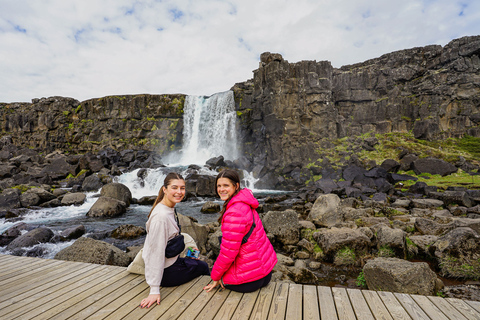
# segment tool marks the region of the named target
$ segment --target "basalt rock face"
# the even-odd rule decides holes
[[[143,150],[153,150],[161,153],[165,151],[181,147],[183,126],[183,108],[185,95],[138,95],[114,96],[92,99],[81,102],[71,98],[56,97],[33,99],[31,103],[0,103],[0,127],[3,135],[13,136],[13,144],[18,145],[48,152],[58,149],[75,153],[97,152],[108,147],[121,151],[126,149]]]
[[[362,63],[335,68],[327,61],[305,61],[290,63],[277,54],[262,53],[259,69],[255,70],[253,79],[234,86],[236,105],[240,119],[241,135],[245,154],[253,163],[275,169],[284,167],[290,163],[299,162],[305,165],[319,158],[318,148],[328,148],[332,139],[363,134],[368,132],[381,133],[413,131],[415,138],[431,140],[452,137],[460,137],[465,134],[480,138],[480,36],[457,39],[444,46],[435,45],[398,51]]]

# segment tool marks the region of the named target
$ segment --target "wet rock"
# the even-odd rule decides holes
[[[220,205],[217,203],[211,201],[207,201],[202,207],[200,211],[203,213],[216,213],[220,212]]]
[[[125,202],[114,199],[109,197],[105,197],[101,196],[97,200],[87,213],[86,215],[90,217],[104,217],[109,218],[116,217],[125,213],[126,211],[126,206]]]
[[[217,156],[219,157],[214,157],[206,161],[206,165],[210,166],[211,168],[215,168],[223,166],[225,166],[224,157],[222,156]]]
[[[92,191],[96,191],[102,188],[103,184],[100,178],[95,174],[89,175],[91,176],[86,177],[82,185],[82,190],[88,192]]]
[[[287,245],[292,244],[296,244],[299,240],[299,226],[297,213],[293,210],[290,209],[285,211],[270,211],[265,214],[262,221],[264,227],[266,232],[274,235],[276,240],[281,243]]]
[[[45,208],[49,208],[58,207],[62,205],[60,200],[58,199],[54,199],[47,202],[45,202],[39,205],[41,207]]]
[[[71,227],[62,231],[60,235],[69,240],[76,239],[80,237],[85,234],[86,231],[84,226],[83,225],[79,225],[77,226]]]
[[[130,258],[126,253],[112,245],[105,242],[96,240],[89,238],[82,237],[75,241],[71,246],[64,249],[57,253],[54,258],[60,260],[74,261],[106,265],[113,265],[126,267],[130,262]]]
[[[376,258],[367,262],[363,269],[367,285],[370,290],[395,292],[411,294],[432,295],[435,293],[435,283],[437,278],[435,274],[429,267],[427,263],[423,262],[417,262],[415,263],[396,258]]]
[[[479,234],[470,228],[465,227],[461,227],[453,230],[441,237],[433,244],[432,249],[437,260],[442,274],[451,277],[469,279],[480,279],[480,238]]]
[[[147,234],[145,228],[129,224],[127,225],[122,225],[116,228],[112,231],[110,235],[112,238],[121,239],[134,239]]]
[[[144,196],[137,200],[137,204],[140,205],[153,205],[157,197],[158,196]]]
[[[30,231],[29,232],[18,237],[14,240],[7,246],[7,250],[13,250],[18,248],[29,247],[41,243],[45,243],[49,241],[54,235],[53,231],[48,228],[41,227],[43,228],[37,228]]]
[[[125,203],[127,207],[131,205],[130,204],[132,200],[132,196],[131,192],[128,187],[123,184],[119,183],[111,183],[103,186],[101,192],[100,191],[101,196],[105,197],[109,197],[123,202]]]
[[[65,206],[75,205],[76,206],[82,205],[85,201],[86,199],[86,195],[83,193],[69,193],[65,195],[64,195],[61,201],[61,204]]]
[[[343,221],[343,217],[339,211],[340,199],[336,194],[328,194],[326,195],[320,195],[316,200],[312,208],[311,209],[307,219],[313,222],[316,226],[325,227],[331,227]]]
[[[295,266],[287,268],[289,269],[289,276],[295,283],[308,284],[315,284],[318,282],[318,278],[313,272],[308,269],[304,261],[302,260],[297,260],[294,265]]]

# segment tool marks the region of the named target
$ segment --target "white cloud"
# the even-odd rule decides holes
[[[303,60],[330,60],[335,67],[364,61],[392,51],[431,44],[445,44],[457,37],[480,34],[480,5],[478,1],[436,0],[299,0],[295,1],[277,0],[234,0],[230,1],[210,0],[167,0],[163,1],[89,0],[64,1],[60,0],[0,0],[0,99],[5,102],[26,101],[36,97],[57,95],[73,97],[80,100],[114,94],[160,93],[179,93],[205,95],[227,90],[237,82],[245,81],[253,76],[252,71],[258,67],[259,56],[263,51],[278,52],[291,62]]]

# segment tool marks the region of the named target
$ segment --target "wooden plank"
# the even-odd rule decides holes
[[[224,302],[227,298],[231,291],[229,290],[221,290],[217,288],[216,289],[218,290],[208,293],[212,295],[211,299],[209,300],[208,305],[204,306],[204,307],[198,315],[197,314],[196,320],[211,320],[214,318],[218,311],[222,306]]]
[[[66,289],[70,290],[69,285],[81,285],[80,279],[81,280],[86,277],[98,274],[98,269],[93,266],[83,268],[69,274],[65,274],[52,281],[28,291],[19,294],[1,303],[0,304],[0,309],[2,310],[2,314],[5,315],[12,311],[18,311],[19,304],[23,305],[21,308],[22,314],[32,309],[37,309],[37,314],[39,313],[38,308],[44,307],[46,302],[53,300],[60,295],[58,294]]]
[[[464,301],[471,306],[474,310],[475,308],[475,311],[480,312],[480,302],[476,301],[472,301],[466,300]]]
[[[320,319],[319,305],[319,301],[318,299],[316,286],[310,285],[303,285],[303,319],[307,320],[315,320]]]
[[[213,297],[215,293],[218,289],[218,286],[214,292],[207,292],[202,289],[211,282],[208,277],[204,277],[197,282],[205,284],[197,290],[201,291],[200,292],[196,298],[191,303],[186,310],[182,313],[178,319],[185,319],[187,320],[194,319],[198,316]],[[208,310],[211,307],[208,305]],[[175,308],[175,305],[172,307]],[[205,282],[201,282],[205,280]]]
[[[287,308],[285,318],[288,319],[302,319],[302,310],[303,290],[302,285],[298,284],[290,284],[289,289],[288,295]]]
[[[31,290],[44,284],[49,283],[58,277],[58,273],[69,271],[69,266],[65,264],[62,264],[46,270],[42,270],[42,268],[39,268],[37,273],[21,278],[6,285],[2,285],[0,286],[2,294],[0,298],[0,302],[2,302],[21,293]]]
[[[113,284],[105,288],[105,292],[100,292],[92,297],[83,300],[80,304],[82,305],[78,311],[72,316],[72,319],[85,319],[102,309],[113,301],[120,299],[127,293],[131,290],[133,290],[144,283],[144,278],[140,276],[132,274],[127,283],[121,285]]]
[[[469,304],[468,305],[465,301],[455,298],[446,298],[445,301],[446,301],[452,305],[466,317],[467,319],[472,320],[480,320],[480,313],[471,308]]]
[[[241,320],[245,319],[249,319],[250,316],[254,307],[256,301],[259,294],[259,290],[256,290],[256,291],[248,293],[244,293],[242,298],[239,303],[234,313],[231,318],[232,319]]]
[[[215,320],[231,319],[231,318],[237,307],[243,295],[242,293],[231,291],[224,303],[215,316],[214,319]]]
[[[55,300],[48,304],[44,304],[41,306],[33,309],[28,313],[22,316],[26,319],[46,319],[54,317],[58,314],[69,308],[74,304],[90,296],[103,289],[110,284],[122,279],[126,278],[126,272],[117,270],[112,271],[107,269],[79,281],[78,285],[67,287],[59,291],[59,293]]]
[[[119,288],[123,288],[129,284],[132,285],[132,282],[137,283],[143,280],[138,276],[131,274],[125,272],[118,274],[119,278],[116,278],[114,282],[111,280],[106,280],[102,282],[103,284],[101,288],[96,286],[84,292],[80,295],[73,296],[68,300],[63,302],[64,307],[60,312],[51,315],[50,319],[57,319],[62,320],[71,317],[75,318],[77,314],[97,301],[110,294]],[[47,312],[51,313],[52,309]],[[65,304],[69,306],[65,308]],[[43,313],[41,318],[43,320]]]
[[[131,300],[140,301],[140,296],[147,290],[149,290],[149,285],[142,281],[138,285],[134,287],[129,290],[125,290],[125,292],[119,297],[114,299],[114,300],[93,313],[89,316],[84,318],[91,320],[103,319],[111,314],[120,308]]]
[[[26,269],[30,266],[36,264],[40,264],[41,262],[34,259],[16,259],[12,257],[11,259],[4,261],[0,264],[0,275],[1,275],[0,279],[4,280],[3,279],[6,274],[24,269]]]
[[[385,307],[387,308],[391,315],[394,319],[405,320],[407,320],[412,319],[396,298],[391,292],[386,292],[378,291],[377,293],[384,303]]]
[[[374,316],[376,320],[393,320],[392,316],[391,316],[380,297],[378,296],[377,292],[368,290],[361,290],[362,293]]]
[[[445,315],[433,302],[429,300],[427,296],[419,295],[410,295],[410,296],[422,309],[430,318],[437,320],[437,319],[442,320],[448,320],[448,319]]]
[[[319,302],[320,316],[321,319],[338,319],[338,318],[332,291],[330,287],[323,286],[319,286],[317,289]]]
[[[157,319],[170,309],[176,302],[178,300],[194,285],[201,279],[204,278],[210,279],[210,277],[199,277],[191,281],[181,285],[175,288],[166,298],[161,301],[160,305],[157,305],[153,308],[148,308],[151,310],[138,308],[140,309],[136,309],[140,311],[145,311],[146,315],[141,319],[144,320],[153,319]]]
[[[145,316],[147,313],[155,308],[161,307],[164,303],[169,294],[171,294],[178,287],[168,287],[164,288],[161,288],[161,301],[159,306],[153,306],[149,308],[141,308],[140,303],[142,299],[148,297],[150,291],[150,287],[143,296],[141,295],[135,299],[130,303],[131,309],[130,307],[131,312],[126,315],[125,319],[139,319]],[[114,314],[111,314],[108,318],[115,320],[120,319],[114,317],[113,318]]]
[[[209,277],[200,277],[196,283],[191,286],[172,306],[169,310],[162,315],[159,319],[175,319],[185,311],[189,308],[190,304],[196,299],[199,294],[204,293],[204,297],[209,295],[202,289],[211,281]]]
[[[139,306],[140,301],[145,297],[149,295],[150,288],[145,282],[145,289],[138,294],[138,295],[134,297],[130,297],[130,299],[107,316],[103,319],[107,320],[108,319],[112,320],[123,319],[123,318],[128,319],[135,319],[128,316],[131,312],[140,307]],[[94,314],[95,317],[98,314]]]
[[[443,298],[436,296],[430,296],[427,298],[450,319],[461,320],[467,320],[467,318],[460,313],[456,308]]]
[[[356,319],[355,314],[354,312],[347,293],[345,288],[332,287],[332,291],[338,316],[338,319],[343,320],[343,319],[348,320],[352,320]]]
[[[23,283],[27,280],[32,278],[37,279],[40,277],[44,276],[49,273],[57,271],[54,269],[58,267],[65,264],[65,261],[58,260],[53,264],[44,264],[29,271],[24,273],[18,274],[15,276],[6,278],[0,282],[0,287],[7,288]]]
[[[289,288],[289,284],[285,282],[281,282],[276,284],[275,290],[273,295],[272,302],[268,316],[268,320],[276,320],[285,319],[285,315],[286,311],[287,303]]]
[[[398,293],[394,293],[394,295],[402,305],[409,314],[413,320],[419,320],[430,319],[426,313],[418,306],[410,295],[406,294]]]
[[[375,320],[375,319],[361,291],[362,290],[354,289],[347,289],[347,292],[351,302],[354,311],[357,318],[360,319],[371,320]]]
[[[256,303],[252,312],[250,319],[255,320],[262,320],[267,319],[275,290],[276,284],[275,282],[270,282],[268,285],[260,289],[259,295]]]

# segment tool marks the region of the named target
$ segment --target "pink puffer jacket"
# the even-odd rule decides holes
[[[228,205],[221,222],[222,240],[220,253],[214,264],[211,274],[212,280],[217,281],[223,277],[223,283],[228,284],[237,285],[261,279],[270,273],[274,267],[277,261],[276,253],[267,237],[261,221],[255,209],[258,207],[258,202],[249,189],[242,189],[239,193],[232,198]],[[252,211],[254,216],[256,226],[249,238],[247,243],[241,244],[242,239],[248,232],[253,222]]]

